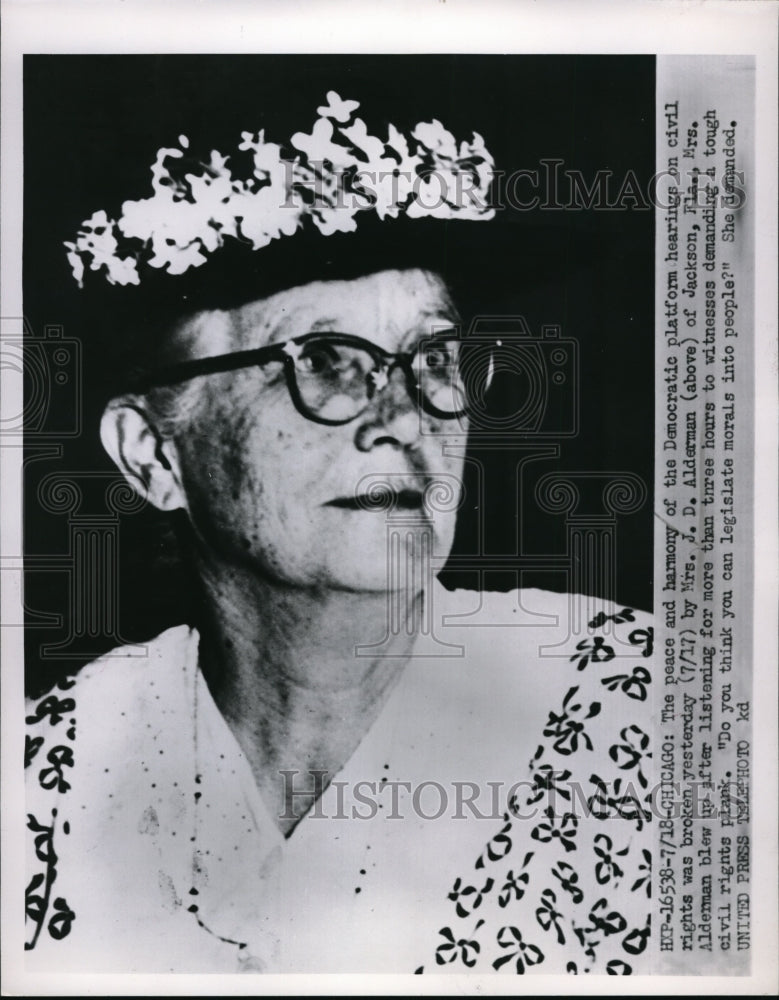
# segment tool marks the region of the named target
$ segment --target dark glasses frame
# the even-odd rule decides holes
[[[367,377],[366,405],[346,419],[330,419],[318,415],[307,406],[300,393],[295,367],[297,357],[289,349],[290,345],[302,346],[314,340],[323,340],[331,344],[358,347],[373,357],[375,365],[374,371],[384,371],[388,379],[397,367],[403,372],[407,390],[413,402],[429,415],[442,419],[457,419],[468,415],[468,406],[454,412],[440,410],[423,393],[413,368],[413,361],[426,346],[461,339],[457,330],[453,328],[435,334],[418,342],[413,349],[406,352],[393,353],[359,336],[329,331],[308,333],[280,343],[267,345],[263,347],[185,361],[163,367],[155,371],[136,373],[127,382],[127,391],[143,393],[151,389],[171,386],[200,376],[262,366],[270,362],[277,361],[283,364],[288,390],[295,406],[301,414],[312,421],[331,426],[343,425],[356,419],[367,409],[376,393],[382,391]]]

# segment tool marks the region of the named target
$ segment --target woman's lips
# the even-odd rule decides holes
[[[370,492],[351,496],[339,497],[325,503],[324,506],[330,506],[350,510],[356,510],[378,512],[394,509],[421,510],[423,506],[424,495],[421,491],[414,489],[402,489],[398,490],[382,488]]]

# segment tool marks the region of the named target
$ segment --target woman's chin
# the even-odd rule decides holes
[[[362,537],[359,541],[353,538],[327,561],[328,575],[334,586],[349,590],[372,592],[394,592],[406,590],[415,593],[427,586],[440,570],[443,561],[438,555],[436,541],[429,525],[409,525],[386,528],[379,537]]]

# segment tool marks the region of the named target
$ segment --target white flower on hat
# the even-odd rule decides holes
[[[74,243],[65,243],[68,259],[80,284],[82,284],[86,261],[91,271],[104,271],[111,284],[139,284],[140,280],[134,260],[117,257],[117,241],[114,234],[114,224],[101,209],[84,222],[79,230]]]
[[[347,122],[351,116],[359,107],[359,102],[351,100],[344,100],[334,91],[328,91],[327,96],[328,105],[317,107],[317,113],[322,117],[332,118],[341,123]]]
[[[135,201],[125,201],[117,220],[100,210],[82,224],[74,242],[66,242],[67,258],[80,287],[87,271],[101,273],[110,284],[140,284],[142,267],[178,275],[202,265],[229,240],[241,240],[257,251],[277,239],[293,235],[308,217],[324,236],[356,231],[360,214],[374,210],[381,220],[405,214],[411,218],[490,220],[495,213],[486,203],[494,162],[481,137],[475,133],[471,142],[460,142],[437,120],[416,125],[408,137],[390,124],[386,141],[370,134],[363,119],[351,119],[360,105],[330,90],[310,133],[297,132],[291,137],[292,157],[284,156],[281,145],[265,141],[264,132],[242,132],[235,159],[250,154],[253,172],[231,170],[231,157],[214,150],[205,158],[195,159],[186,136],[179,136],[179,146],[160,149],[151,168],[152,196]]]

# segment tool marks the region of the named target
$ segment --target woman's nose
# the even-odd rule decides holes
[[[359,450],[367,451],[380,444],[388,444],[400,447],[408,447],[414,445],[419,440],[421,433],[420,423],[421,413],[408,391],[405,374],[400,368],[396,368],[389,374],[387,383],[377,390],[370,406],[359,418],[355,434],[355,443]]]

